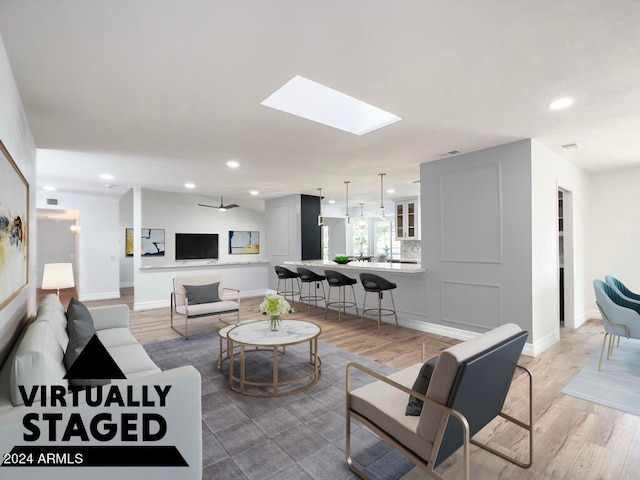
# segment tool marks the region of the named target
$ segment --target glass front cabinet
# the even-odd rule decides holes
[[[419,209],[419,199],[415,198],[397,202],[395,203],[396,238],[398,240],[418,240],[420,236],[420,231],[418,222],[419,218],[418,207]]]

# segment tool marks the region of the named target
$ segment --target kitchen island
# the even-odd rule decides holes
[[[383,276],[385,272],[389,273],[408,274],[424,273],[425,271],[420,264],[380,262],[359,261],[352,261],[347,264],[339,264],[331,260],[301,260],[299,261],[285,261],[283,265],[308,268],[318,273],[322,273],[319,269],[332,269],[340,271],[346,275],[349,275],[348,271],[376,272],[375,274]]]
[[[323,275],[325,270],[334,270],[359,281],[354,287],[359,314],[361,314],[365,293],[359,277],[359,273],[372,273],[380,276],[396,284],[397,288],[393,292],[399,323],[404,326],[414,328],[426,321],[426,270],[419,264],[355,261],[345,264],[338,264],[334,261],[316,260],[300,260],[296,261],[284,261],[282,265],[294,271],[298,267],[302,267]],[[375,306],[377,300],[375,295],[367,295],[367,308]],[[390,303],[390,296],[384,293],[383,304]],[[364,319],[372,322],[372,326],[376,325],[377,320],[368,316]],[[395,321],[393,317],[386,317],[382,319],[386,323]],[[347,313],[356,315],[355,308],[347,309]],[[337,290],[333,288],[332,299],[337,298]],[[347,299],[351,296],[350,289],[347,289]]]

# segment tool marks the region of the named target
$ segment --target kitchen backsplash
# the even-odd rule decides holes
[[[421,260],[421,241],[417,240],[404,240],[400,242],[401,248],[400,255],[402,259],[414,259]]]

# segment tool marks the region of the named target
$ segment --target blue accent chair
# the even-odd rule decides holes
[[[619,294],[631,300],[640,302],[640,294],[637,294],[628,289],[622,282],[613,276],[607,275],[605,278],[606,283],[613,287],[617,292]]]
[[[609,342],[607,354],[607,359],[609,359],[613,352],[614,337],[625,336],[627,339],[632,338],[640,339],[640,302],[636,302],[628,299],[621,295],[610,285],[596,278],[593,282],[596,298],[596,303],[603,317],[603,326],[605,331],[598,368],[600,371],[602,363],[602,359],[607,338],[609,335]]]

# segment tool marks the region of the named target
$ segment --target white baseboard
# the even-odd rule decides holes
[[[578,328],[591,319],[598,319],[602,320],[601,312],[597,309],[592,309],[584,312],[580,315],[576,317],[576,323],[573,328]]]
[[[134,282],[121,282],[120,284],[120,288],[130,288],[134,287]]]
[[[264,289],[266,290],[262,290],[244,291],[240,292],[240,298],[256,297],[263,296],[264,296],[271,292],[270,290]]]
[[[403,318],[399,318],[400,325],[405,327],[424,332],[443,336],[453,338],[464,341],[470,340],[482,334],[447,326],[429,323],[424,321],[408,320]],[[558,341],[559,337],[556,335],[557,339],[548,344],[546,339],[533,345],[532,343],[526,343],[523,349],[523,355],[530,356],[534,356]]]
[[[170,300],[155,300],[157,301],[139,302],[134,301],[133,306],[133,310],[137,311],[138,310],[145,310],[163,308],[170,308]]]
[[[541,339],[532,344],[528,342],[523,350],[523,354],[534,357],[542,352],[559,341],[560,341],[559,330],[550,333]]]
[[[89,301],[100,300],[115,299],[120,298],[120,291],[114,292],[108,292],[89,294],[79,294],[78,301]]]
[[[430,323],[423,320],[415,319],[399,318],[400,325],[405,327],[424,332],[448,337],[466,341],[471,339],[479,335],[478,333],[468,331],[460,329],[437,324]]]
[[[164,300],[158,300],[142,302],[136,302],[134,299],[133,310],[145,310],[163,308],[170,308],[170,299]],[[240,298],[246,298],[259,296],[266,295],[267,290],[256,290],[252,291],[246,291],[240,292]],[[232,298],[229,295],[228,298]]]

